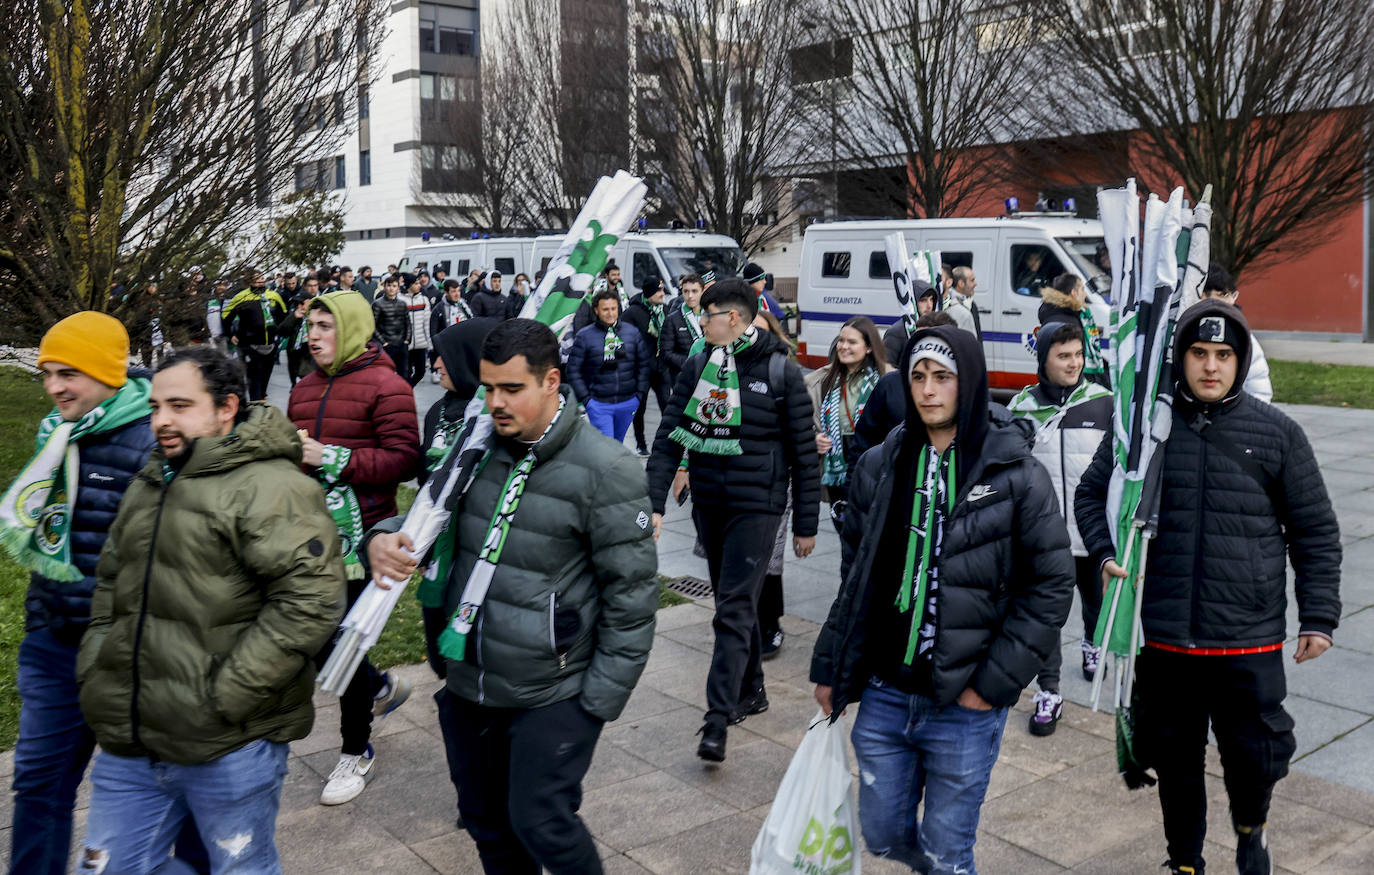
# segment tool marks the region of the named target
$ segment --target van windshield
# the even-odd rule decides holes
[[[661,248],[659,252],[675,284],[683,276],[690,273],[703,274],[708,271],[715,271],[717,279],[738,276],[746,262],[743,252],[737,247],[694,247],[690,248]]]
[[[403,273],[409,272],[410,270],[411,259],[407,256],[403,256],[397,266],[398,272]]]
[[[1087,277],[1089,288],[1102,296],[1104,300],[1110,301],[1111,283],[1110,262],[1107,248],[1102,237],[1086,237],[1062,238],[1057,240],[1078,269]]]

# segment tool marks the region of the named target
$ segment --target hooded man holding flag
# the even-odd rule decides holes
[[[1272,792],[1295,750],[1294,722],[1281,705],[1286,693],[1284,668],[1286,560],[1293,564],[1300,630],[1294,658],[1298,664],[1320,656],[1330,645],[1341,611],[1339,593],[1341,553],[1338,525],[1309,442],[1300,427],[1276,408],[1257,401],[1242,390],[1250,360],[1250,329],[1239,309],[1212,299],[1192,306],[1178,321],[1173,340],[1173,373],[1178,375],[1168,439],[1163,445],[1157,533],[1146,562],[1139,615],[1144,644],[1135,669],[1134,743],[1137,761],[1156,770],[1171,872],[1202,874],[1206,815],[1204,760],[1209,724],[1217,739],[1237,842],[1236,865],[1241,875],[1259,875],[1273,871],[1265,828]],[[1107,580],[1125,577],[1109,524],[1109,489],[1114,463],[1113,440],[1105,439],[1077,489],[1074,508],[1083,543]]]

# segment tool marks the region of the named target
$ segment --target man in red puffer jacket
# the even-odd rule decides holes
[[[307,313],[307,344],[317,370],[301,379],[291,391],[287,414],[301,432],[305,470],[319,479],[339,532],[344,551],[350,609],[365,587],[366,581],[356,551],[364,532],[381,520],[397,514],[396,486],[414,477],[422,465],[415,401],[411,385],[397,373],[393,361],[372,338],[375,328],[371,307],[360,293],[340,290],[313,299]],[[373,715],[385,716],[406,701],[410,685],[389,674],[378,674],[365,659],[341,699],[341,756],[322,793],[321,804],[334,805],[350,801],[363,791],[374,762],[370,736]],[[320,666],[329,655],[332,645],[316,657]]]

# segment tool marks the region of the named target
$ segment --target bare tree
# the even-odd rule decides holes
[[[1033,135],[1024,106],[1040,76],[1035,35],[1039,27],[1035,4],[1023,2],[989,3],[984,0],[854,0],[830,4],[841,33],[834,37],[843,52],[853,51],[853,87],[848,109],[839,119],[846,160],[858,166],[904,167],[906,185],[894,191],[908,214],[928,218],[951,215],[1017,173],[1013,152],[993,145]]]
[[[0,302],[22,296],[24,307],[5,307],[6,328],[31,335],[75,309],[108,309],[107,290],[119,270],[130,287],[157,276],[166,265],[183,264],[240,236],[260,233],[264,214],[303,164],[309,176],[339,171],[331,156],[344,131],[367,65],[358,63],[368,43],[382,37],[386,4],[380,0],[211,0],[202,4],[171,0],[15,0],[0,39],[0,155],[7,185],[0,206]]]
[[[1276,243],[1300,247],[1322,231],[1329,216],[1360,201],[1368,190],[1371,112],[1374,102],[1374,8],[1365,0],[1249,0],[1217,3],[1212,0],[1156,0],[1146,3],[1045,0],[1045,14],[1064,55],[1076,63],[1061,65],[1043,90],[1057,116],[1078,132],[1137,130],[1124,174],[1139,175],[1145,184],[1163,188],[1182,183],[1191,193],[1213,184],[1212,258],[1237,270],[1274,255]]]
[[[642,97],[641,134],[652,144],[657,166],[655,194],[663,201],[663,210],[687,221],[701,216],[716,231],[734,237],[745,251],[753,251],[789,233],[794,210],[790,187],[774,175],[778,168],[796,164],[809,149],[808,107],[792,80],[790,53],[803,38],[801,6],[789,0],[756,0],[747,4],[725,0],[661,0],[649,17],[650,29],[644,42],[651,52],[641,59],[641,70],[656,79],[657,88]]]

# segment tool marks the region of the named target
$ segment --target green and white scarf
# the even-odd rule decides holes
[[[450,516],[449,523],[436,541],[415,594],[423,607],[443,608],[445,586],[452,563],[456,539],[449,527],[454,526],[457,516]],[[465,421],[450,422],[442,413],[430,446],[426,450],[427,466],[431,474],[439,469],[449,454],[461,445],[463,432],[466,425]]]
[[[646,302],[650,313],[650,318],[648,330],[650,335],[657,341],[660,337],[666,317],[666,308],[664,304],[655,304]]]
[[[681,422],[670,434],[670,438],[688,450],[716,455],[741,455],[739,439],[742,422],[738,371],[734,358],[755,344],[759,336],[757,328],[751,324],[741,336],[728,346],[713,347],[691,396],[686,404]]]
[[[849,377],[846,373],[827,394],[822,403],[821,414],[821,426],[831,441],[831,448],[823,458],[822,483],[831,487],[846,484],[848,472],[843,443],[843,418],[850,415],[846,409]],[[852,406],[851,431],[854,422],[861,415],[867,400],[880,378],[876,368],[869,366],[862,370],[859,390]]]
[[[910,666],[917,655],[927,653],[934,645],[936,626],[936,592],[938,588],[938,567],[945,516],[952,511],[957,494],[955,452],[953,444],[943,455],[928,445],[920,449],[914,482],[918,485],[913,496],[902,582],[895,603],[900,613],[911,613],[909,636],[903,664]]]
[[[265,295],[259,299],[263,314],[265,328],[270,329],[275,326],[275,319],[271,305]]]
[[[1106,369],[1101,350],[1102,330],[1096,323],[1090,307],[1086,303],[1079,311],[1078,315],[1082,323],[1084,336],[1084,374],[1091,376],[1105,374]]]
[[[614,325],[610,326],[605,326],[605,333],[603,349],[603,361],[614,361],[624,345],[623,340],[616,334]]]
[[[694,341],[703,339],[703,332],[700,323],[700,316],[692,311],[685,302],[680,306],[687,326]]]
[[[536,449],[562,415],[566,406],[566,398],[560,398],[559,408],[540,438],[532,444],[524,456],[512,469],[505,482],[488,528],[481,551],[465,585],[458,608],[439,637],[438,643],[441,654],[449,660],[461,661],[465,658],[467,637],[483,604],[498,565],[524,491],[537,460]],[[489,449],[479,464],[475,478],[490,459]],[[437,543],[454,540],[451,532],[444,532]],[[456,512],[450,522],[450,527],[456,523]]]
[[[55,409],[40,422],[34,455],[21,471],[0,501],[0,542],[18,564],[53,580],[77,581],[83,578],[82,572],[72,563],[70,537],[73,510],[76,504],[80,472],[79,441],[87,436],[118,430],[149,415],[150,381],[133,377],[113,396],[74,422],[66,422]]]
[[[360,504],[353,486],[341,481],[342,475],[351,457],[351,449],[333,445],[324,445],[321,464],[317,475],[325,489],[326,505],[340,535],[347,580],[362,580],[365,574],[357,549],[361,543],[364,533]]]

